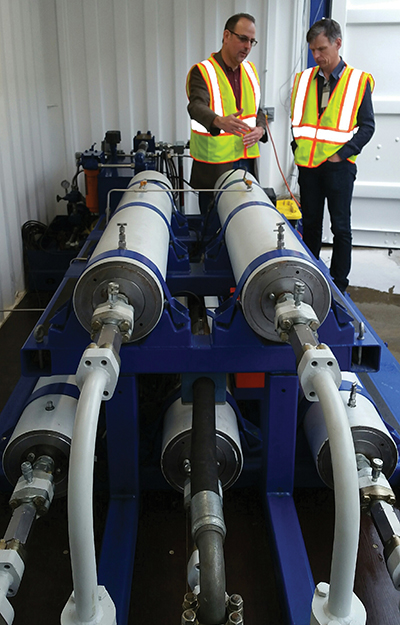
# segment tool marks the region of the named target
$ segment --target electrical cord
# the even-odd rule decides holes
[[[290,194],[290,195],[295,202],[298,207],[301,208],[301,206],[299,202],[295,197],[292,192],[288,184],[284,174],[281,167],[279,159],[274,141],[272,135],[268,122],[267,118],[266,120],[266,124],[267,130],[274,152],[279,171],[281,174],[283,180]]]
[[[84,169],[82,168],[78,165],[76,172],[72,179],[71,183],[71,187],[72,189],[76,189],[78,188],[77,183],[77,179],[80,174],[84,172]]]

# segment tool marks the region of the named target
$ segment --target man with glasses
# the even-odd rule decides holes
[[[265,116],[259,107],[260,99],[260,85],[258,75],[254,64],[246,60],[250,51],[257,43],[254,17],[245,13],[239,13],[229,18],[225,25],[221,50],[200,63],[192,67],[187,76],[188,111],[191,118],[191,131],[190,148],[193,161],[190,183],[196,189],[212,189],[221,174],[233,168],[244,168],[256,175],[255,163],[259,155],[258,141],[267,142]],[[199,202],[201,213],[206,213],[212,199],[212,193],[199,193]]]

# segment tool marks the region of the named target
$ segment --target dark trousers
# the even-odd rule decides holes
[[[333,237],[333,250],[330,269],[330,273],[337,287],[344,292],[348,285],[348,276],[351,266],[351,250],[352,246],[351,223],[351,202],[356,174],[356,165],[346,160],[337,163],[328,161],[315,168],[299,167],[299,178],[303,231],[303,240],[315,257],[319,258],[322,239],[322,228],[325,199],[327,199]]]
[[[212,192],[208,192],[200,191],[198,200],[201,214],[206,215],[213,203],[214,198],[214,194]],[[238,169],[243,169],[255,176],[255,159],[241,159],[231,163],[231,169],[235,170]]]

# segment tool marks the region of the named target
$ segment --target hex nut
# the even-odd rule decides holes
[[[192,592],[189,592],[184,595],[184,599],[183,603],[182,608],[184,611],[189,610],[196,610],[198,606],[198,602],[196,594]]]
[[[243,623],[243,617],[241,613],[237,612],[233,612],[229,615],[229,619],[228,621],[229,625],[242,625]]]
[[[183,612],[181,620],[181,625],[186,625],[191,623],[195,624],[197,619],[196,618],[196,614],[193,610],[189,609]]]
[[[243,598],[238,594],[232,594],[229,598],[229,610],[232,612],[237,612],[242,611],[243,605]]]
[[[329,584],[325,582],[321,582],[317,584],[316,589],[316,594],[320,597],[324,598],[328,596],[329,592]]]

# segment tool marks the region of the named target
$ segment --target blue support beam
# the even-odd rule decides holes
[[[267,377],[265,395],[261,409],[262,427],[264,444],[263,451],[264,502],[277,573],[277,585],[281,592],[282,608],[286,616],[288,625],[308,625],[310,621],[311,603],[314,590],[314,583],[293,499],[294,469],[296,441],[298,382],[297,376],[271,375]]]
[[[310,621],[312,599],[315,587],[293,499],[289,494],[266,493],[266,505],[267,519],[270,526],[271,538],[277,569],[277,582],[282,598],[282,609],[285,614],[287,625],[309,625]]]
[[[99,584],[106,587],[116,607],[118,625],[127,625],[128,619],[137,535],[139,508],[139,426],[136,376],[130,377],[121,376],[113,397],[107,404],[107,435],[109,475],[110,501],[98,572]]]
[[[290,345],[268,341],[256,335],[245,320],[239,299],[230,298],[230,290],[235,284],[226,250],[220,241],[216,250],[208,249],[203,263],[169,259],[166,282],[171,292],[192,291],[198,296],[217,295],[226,301],[215,311],[206,311],[213,321],[210,334],[192,335],[188,311],[173,307],[176,300],[168,297],[158,325],[151,334],[134,344],[124,344],[121,348],[121,373],[113,398],[106,403],[107,439],[110,502],[99,562],[99,583],[106,587],[116,605],[118,625],[127,625],[138,527],[139,507],[139,451],[138,374],[184,374],[189,381],[204,373],[218,379],[225,394],[226,373],[265,373],[265,388],[247,388],[241,390],[242,397],[259,405],[260,428],[262,432],[252,466],[262,465],[263,493],[269,536],[274,556],[283,612],[289,625],[309,625],[314,583],[293,498],[297,433],[298,380],[294,353]],[[23,349],[22,361],[24,376],[73,374],[90,339],[88,332],[81,327],[74,313],[70,298],[74,285],[86,266],[81,259],[71,267],[40,321],[42,332],[32,333]],[[399,402],[396,382],[399,378],[400,370],[384,353],[382,372],[370,373],[379,369],[382,342],[367,324],[364,339],[357,338],[362,317],[349,298],[341,295],[332,284],[327,267],[319,260],[318,265],[331,285],[333,295],[331,310],[318,332],[320,340],[330,346],[342,370],[368,373],[384,397],[390,380],[391,393],[386,402],[396,412]],[[6,438],[4,429],[15,423],[23,406],[21,399],[15,406],[13,399],[2,413],[4,442]],[[311,0],[310,24],[330,14],[330,0]],[[80,257],[89,256],[103,232],[100,224],[90,235]],[[183,246],[195,243],[194,235],[179,224]],[[24,395],[33,387],[35,378],[24,377],[22,384]]]

